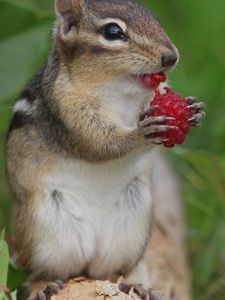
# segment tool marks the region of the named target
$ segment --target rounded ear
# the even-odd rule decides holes
[[[60,29],[60,33],[65,37],[70,34],[71,30],[73,33],[76,29],[77,32],[79,30],[79,26],[82,15],[82,8],[84,5],[83,0],[55,0],[55,7],[56,13],[59,23]]]

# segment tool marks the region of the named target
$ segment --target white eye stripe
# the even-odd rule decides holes
[[[103,26],[108,24],[113,23],[117,24],[123,31],[125,34],[127,30],[127,27],[125,23],[121,20],[116,18],[107,18],[102,20],[98,19],[98,24],[96,24],[100,27],[104,27]]]
[[[127,48],[127,44],[123,42],[125,41],[121,40],[116,40],[112,41],[106,40],[103,36],[99,36],[98,41],[103,45],[110,48],[117,48],[119,49],[123,47],[123,48]]]

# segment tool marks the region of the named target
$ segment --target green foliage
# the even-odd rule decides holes
[[[15,98],[33,74],[45,61],[50,48],[50,34],[53,21],[53,10],[49,11],[50,7],[54,5],[52,1],[32,1],[0,0],[0,142],[0,175],[0,227],[8,223],[9,207],[8,201],[9,197],[9,193],[5,177],[4,154],[4,141],[10,117],[12,104],[15,100]]]
[[[5,232],[4,229],[0,235],[0,300],[2,299],[6,299],[6,298],[3,292],[3,287],[7,287],[8,288],[10,292],[14,292],[25,282],[27,277],[25,273],[12,265],[10,261],[8,246],[5,240],[4,239]],[[12,298],[14,298],[15,292],[14,294],[12,293]]]
[[[160,0],[143,0],[158,16],[182,54],[179,66],[170,76],[171,85],[178,91],[186,95],[196,95],[207,103],[207,117],[201,129],[192,131],[183,147],[178,147],[171,152],[176,167],[183,178],[184,188],[184,196],[187,210],[188,232],[188,241],[190,252],[190,259],[193,269],[193,299],[200,300],[224,300],[225,290],[225,258],[224,254],[225,244],[225,160],[224,152],[225,146],[225,120],[224,116],[225,106],[225,62],[224,58],[225,44],[224,34],[225,22],[224,14],[225,4],[223,0],[212,1],[208,0]],[[54,0],[0,0],[0,142],[0,228],[8,224],[9,214],[9,192],[4,173],[4,141],[9,121],[12,105],[17,95],[32,75],[45,61],[50,48],[51,40],[50,36],[52,23],[54,19],[53,10]],[[24,279],[24,275],[13,269],[9,264],[8,252],[6,243],[0,237],[0,281],[9,286],[13,292]]]
[[[220,159],[215,155],[202,154],[187,150],[182,149],[174,151],[173,158],[179,166],[179,171],[185,181],[184,190],[184,194],[186,201],[187,214],[189,222],[189,232],[188,230],[189,245],[191,256],[191,260],[193,268],[193,278],[195,299],[202,300],[215,299],[220,300],[224,299],[225,285],[224,251],[225,247],[225,167],[225,156],[223,155]]]
[[[6,242],[5,242],[3,238],[4,238],[4,231],[3,231],[0,236],[0,267],[1,265],[0,272],[0,283],[4,285],[5,287],[7,284],[8,267],[9,265],[9,255],[8,246]]]

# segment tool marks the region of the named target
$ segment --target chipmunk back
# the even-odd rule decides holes
[[[140,80],[140,75],[170,70],[178,62],[178,52],[153,13],[141,6],[124,0],[109,1],[105,0],[56,0],[57,22],[54,29],[53,48],[47,63],[28,85],[15,105],[7,143],[7,169],[9,180],[15,199],[14,231],[17,240],[16,251],[19,264],[29,271],[32,279],[43,278],[49,280],[59,279],[63,280],[84,274],[97,279],[107,279],[114,275],[128,275],[138,267],[150,237],[152,217],[153,200],[151,196],[151,164],[156,141],[153,133],[167,131],[170,127],[162,125],[163,120],[159,117],[157,126],[149,116],[149,125],[142,122],[152,109],[149,105],[152,96]]]

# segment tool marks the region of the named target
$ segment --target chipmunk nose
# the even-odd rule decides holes
[[[167,54],[163,54],[162,59],[162,66],[165,68],[173,67],[176,63],[178,60],[178,55],[175,53],[171,53]]]

